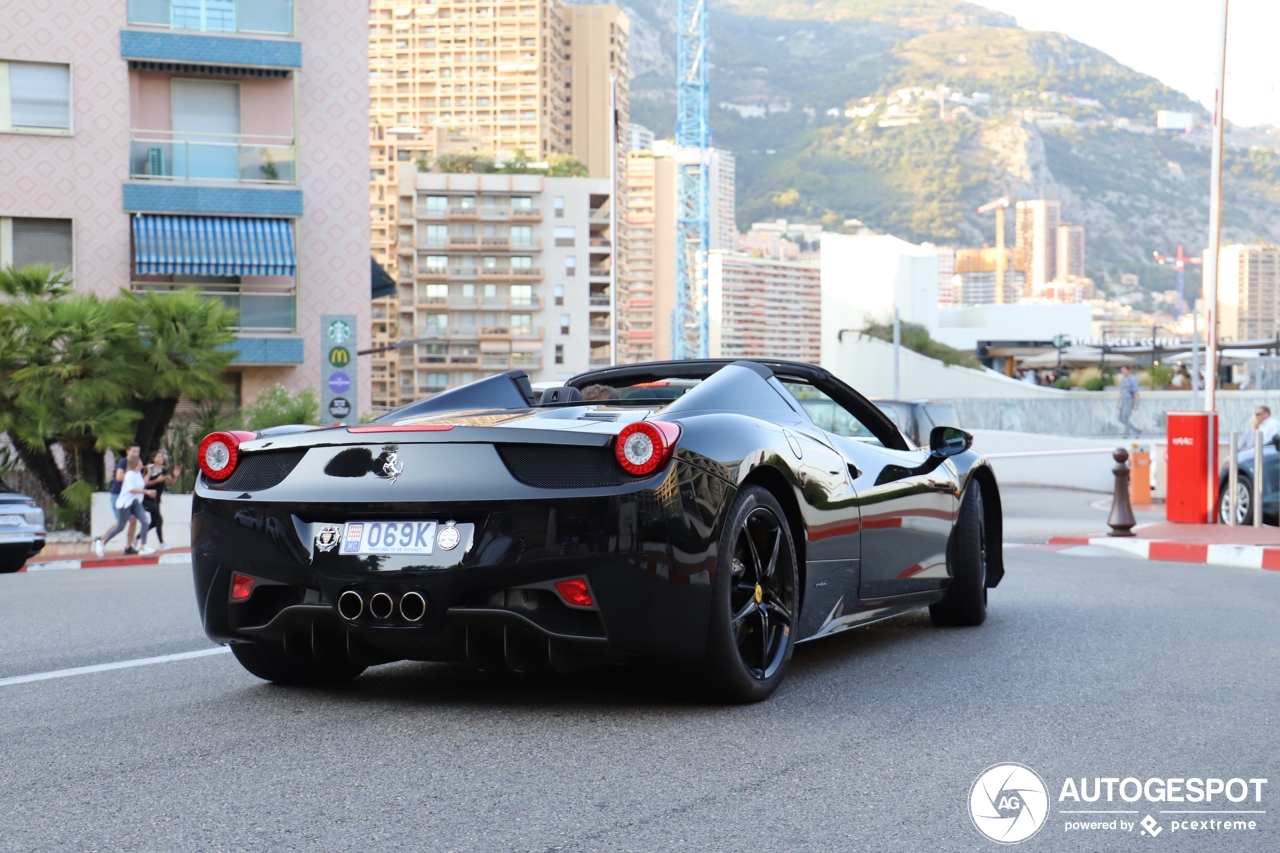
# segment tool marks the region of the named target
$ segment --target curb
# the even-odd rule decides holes
[[[27,563],[19,572],[32,572],[62,570],[72,570],[167,565],[188,565],[192,557],[190,551],[181,552],[168,552],[151,556],[128,556],[40,561]]]
[[[1048,545],[1082,546],[1087,545],[1111,548],[1147,560],[1206,564],[1273,571],[1280,571],[1280,547],[1228,544],[1189,543],[1170,540],[1151,540],[1103,536],[1099,537],[1056,537],[1049,540]]]

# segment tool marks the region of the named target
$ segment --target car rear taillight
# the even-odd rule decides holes
[[[670,458],[680,434],[680,427],[675,424],[657,421],[640,421],[628,425],[621,430],[615,442],[615,455],[620,466],[630,474],[640,476],[649,474],[664,466]]]
[[[231,590],[231,600],[236,601],[242,601],[246,600],[251,596],[255,583],[254,578],[237,573],[233,575]]]
[[[562,598],[568,605],[576,607],[592,607],[594,602],[585,578],[574,578],[567,580],[559,581],[554,584],[556,589]]]
[[[234,471],[239,459],[239,445],[245,441],[252,440],[255,436],[253,432],[237,431],[223,431],[210,434],[201,443],[198,449],[197,456],[199,467],[206,477],[215,481],[221,481],[229,478]]]

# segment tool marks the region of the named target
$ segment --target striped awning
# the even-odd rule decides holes
[[[257,276],[295,276],[296,266],[292,221],[287,219],[154,215],[139,214],[133,220],[136,274],[146,275]]]

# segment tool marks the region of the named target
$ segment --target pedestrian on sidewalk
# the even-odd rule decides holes
[[[1249,429],[1243,432],[1239,437],[1237,447],[1241,451],[1254,448],[1254,432],[1260,429],[1263,433],[1262,437],[1264,446],[1273,442],[1280,434],[1280,421],[1272,415],[1271,410],[1266,405],[1260,405],[1255,408],[1254,416],[1249,423]]]
[[[95,553],[101,558],[105,553],[105,544],[116,535],[125,530],[130,520],[134,519],[140,523],[141,535],[141,550],[134,549],[130,543],[124,550],[125,555],[136,554],[145,555],[155,553],[155,549],[146,546],[147,521],[143,503],[144,496],[155,496],[155,491],[147,489],[142,472],[143,465],[141,459],[136,456],[125,460],[126,468],[115,504],[117,515],[117,522],[105,535],[94,540],[93,545]]]
[[[154,529],[159,543],[157,548],[162,551],[173,547],[163,541],[163,520],[160,507],[161,499],[166,487],[174,484],[182,472],[182,466],[177,466],[172,472],[166,468],[167,452],[162,449],[156,451],[146,469],[145,473],[146,487],[154,492],[154,497],[144,497],[143,506],[151,518],[149,530]]]
[[[127,466],[130,460],[141,460],[141,446],[135,442],[128,447],[125,457],[117,460],[115,466],[110,489],[112,507],[116,506],[127,470]],[[128,524],[127,543],[127,548],[131,548],[136,535],[137,520],[131,516]]]
[[[1131,421],[1131,415],[1139,408],[1139,385],[1137,377],[1133,375],[1129,367],[1125,365],[1120,367],[1121,373],[1121,379],[1119,385],[1120,395],[1117,403],[1118,419],[1124,430],[1123,435],[1127,438],[1131,433],[1141,435],[1141,430],[1133,425]]]

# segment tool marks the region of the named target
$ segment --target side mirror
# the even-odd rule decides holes
[[[973,436],[957,427],[947,426],[936,426],[930,432],[930,451],[933,456],[944,459],[956,456],[970,449],[973,442]]]

